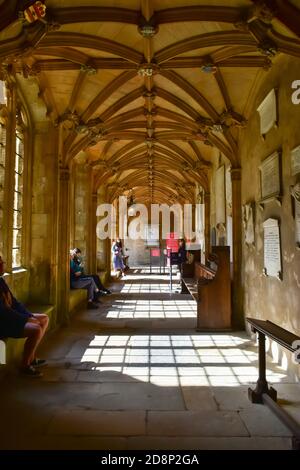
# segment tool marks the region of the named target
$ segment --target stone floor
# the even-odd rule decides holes
[[[248,402],[247,391],[257,380],[257,349],[244,332],[221,334],[199,333],[195,331],[196,306],[189,296],[176,294],[176,282],[170,295],[167,276],[157,274],[148,276],[145,270],[136,269],[123,280],[113,285],[114,295],[106,296],[100,309],[82,312],[73,318],[70,326],[55,332],[43,345],[40,354],[49,360],[42,379],[27,379],[12,371],[2,379],[0,409],[1,422],[0,449],[145,449],[291,449],[291,433],[266,407]],[[283,370],[268,363],[268,379],[278,391],[281,404],[300,422],[300,386],[290,381]]]

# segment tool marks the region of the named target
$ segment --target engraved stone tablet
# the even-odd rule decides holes
[[[280,237],[279,224],[278,220],[269,218],[263,223],[264,231],[264,274],[268,276],[276,277],[281,280],[282,271],[280,244]]]
[[[248,203],[243,206],[243,222],[245,238],[245,243],[249,245],[254,245],[255,243],[255,237],[254,216],[254,203]]]
[[[300,182],[299,182],[293,186],[290,187],[290,191],[294,199],[295,203],[295,238],[296,244],[299,248],[300,246]]]
[[[275,197],[280,195],[280,174],[279,153],[275,152],[264,160],[260,165],[261,177],[261,193],[262,199],[266,199],[273,196]]]
[[[224,224],[226,223],[225,212],[225,169],[224,164],[217,169],[216,174],[216,193],[215,191],[216,197],[216,223],[219,224]]]
[[[294,176],[299,173],[300,173],[300,146],[298,146],[291,151],[291,172],[293,176]]]
[[[300,246],[300,201],[299,203],[296,199],[295,201],[295,231],[296,243],[299,248]]]
[[[261,103],[257,110],[260,116],[260,131],[263,136],[276,124],[277,120],[277,110],[276,97],[276,93],[273,88]]]

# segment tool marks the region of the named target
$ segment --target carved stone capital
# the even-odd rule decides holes
[[[56,120],[55,124],[57,127],[60,123],[67,130],[75,130],[78,125],[79,125],[80,119],[76,111],[73,111],[67,110]]]
[[[259,44],[258,45],[257,50],[263,55],[269,57],[275,57],[278,51],[277,45],[272,41],[269,39],[265,39],[264,41]]]
[[[231,168],[231,180],[234,181],[240,181],[241,179],[241,168]]]
[[[238,127],[245,128],[247,124],[247,120],[241,115],[235,112],[231,109],[223,112],[220,116],[220,123],[225,126],[229,128],[232,127]]]
[[[69,168],[65,167],[60,167],[59,170],[59,177],[60,181],[69,181],[70,177],[70,172]]]
[[[254,6],[249,10],[248,15],[248,21],[252,21],[258,19],[266,23],[271,23],[276,13],[276,9],[274,5],[274,3],[263,1],[265,0],[256,0]]]

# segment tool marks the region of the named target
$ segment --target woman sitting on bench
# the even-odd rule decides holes
[[[5,338],[9,337],[14,338],[27,338],[24,348],[22,362],[22,372],[28,376],[33,377],[41,377],[42,373],[36,368],[46,364],[46,360],[36,359],[36,350],[48,327],[49,319],[46,314],[32,314],[20,303],[15,299],[2,276],[4,273],[4,263],[0,256],[0,337]]]

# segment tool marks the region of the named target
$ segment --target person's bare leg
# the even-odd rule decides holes
[[[24,329],[24,337],[27,337],[27,339],[24,346],[23,355],[22,365],[24,368],[29,367],[35,356],[35,352],[39,343],[43,336],[42,328],[38,323],[30,322],[26,322]]]
[[[40,314],[36,313],[38,314],[33,314],[35,319],[37,319],[43,331],[43,335],[44,335],[46,331],[49,324],[49,319],[48,315],[44,314]]]
[[[42,330],[42,335],[41,339],[43,338],[48,327],[49,323],[49,319],[48,315],[44,314],[34,314],[34,319],[36,319],[39,323]],[[33,360],[37,359],[36,358],[36,356],[34,354]],[[37,347],[36,348],[37,350]]]

